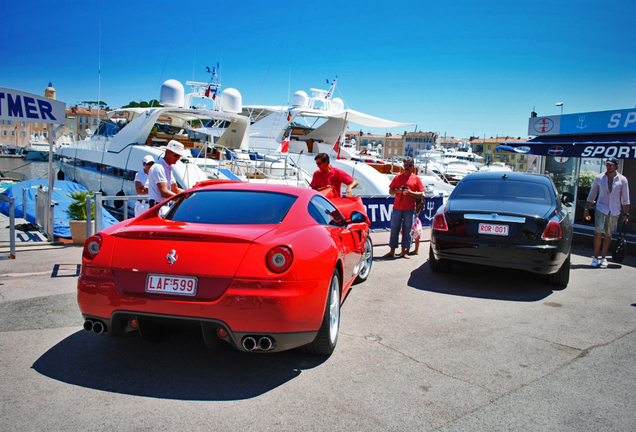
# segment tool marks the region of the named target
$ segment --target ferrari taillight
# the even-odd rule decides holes
[[[268,253],[266,257],[266,263],[268,268],[272,271],[277,273],[281,273],[287,270],[291,265],[293,258],[292,252],[290,248],[285,246],[279,246],[272,248]]]
[[[542,235],[542,239],[549,240],[558,240],[562,238],[562,232],[560,224],[556,221],[550,221],[547,226]]]
[[[101,235],[96,234],[85,241],[84,246],[83,253],[83,257],[88,260],[91,260],[95,258],[99,252],[101,247],[102,241]]]
[[[433,225],[433,229],[440,231],[448,231],[448,227],[444,213],[437,213],[434,218]]]

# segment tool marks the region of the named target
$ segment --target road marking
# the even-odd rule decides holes
[[[38,275],[49,274],[52,272],[50,271],[43,271],[45,272],[29,273],[14,273],[0,274],[0,277],[21,277]]]

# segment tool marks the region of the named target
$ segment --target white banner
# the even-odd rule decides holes
[[[67,104],[38,95],[0,87],[0,120],[24,121],[54,124],[65,124],[65,115],[66,105]]]

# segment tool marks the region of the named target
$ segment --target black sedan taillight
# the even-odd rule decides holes
[[[444,213],[437,213],[435,216],[433,223],[433,229],[440,231],[448,231],[448,225],[446,221],[446,218]]]
[[[550,221],[544,231],[542,235],[542,239],[547,240],[558,240],[562,238],[562,232],[560,224],[556,221]]]

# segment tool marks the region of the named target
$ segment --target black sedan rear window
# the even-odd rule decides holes
[[[186,196],[175,204],[174,208],[167,214],[166,218],[174,221],[194,223],[217,224],[240,224],[245,225],[276,224],[281,222],[297,198],[296,196],[272,192],[261,191],[210,190],[196,191]]]
[[[452,196],[456,198],[487,199],[522,201],[547,204],[551,203],[551,192],[549,187],[543,184],[531,182],[504,180],[495,179],[491,180],[477,180],[461,182],[457,185]]]

